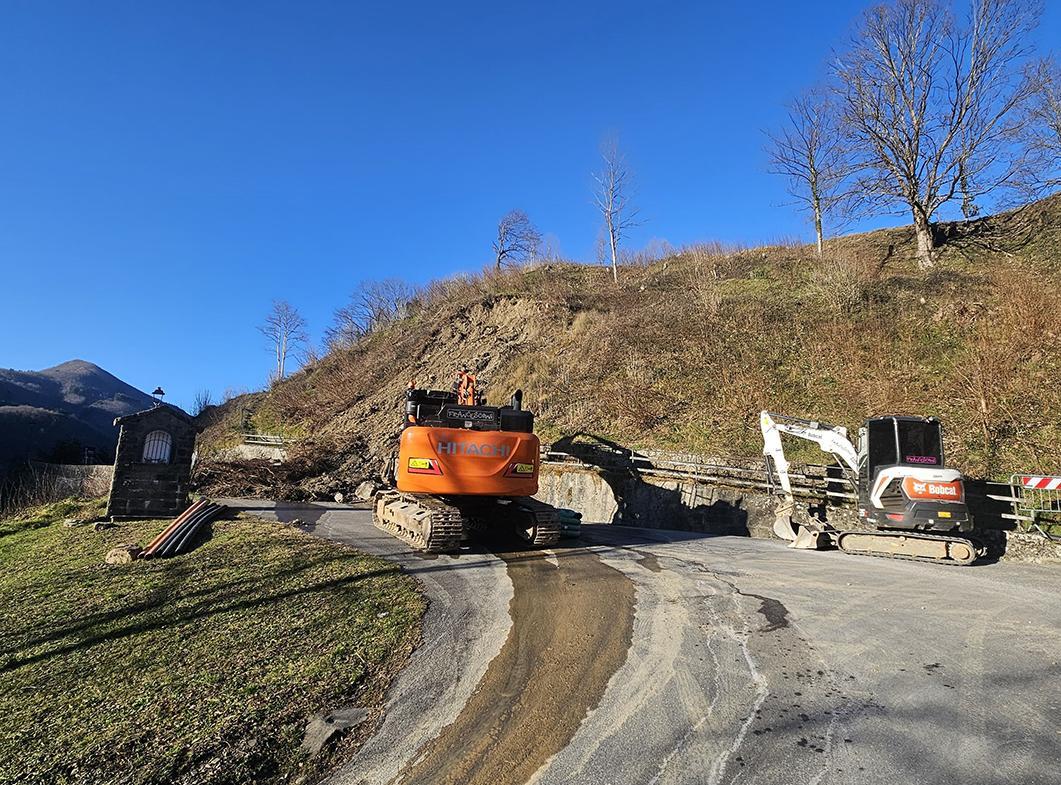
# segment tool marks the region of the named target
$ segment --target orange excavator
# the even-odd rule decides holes
[[[540,443],[533,431],[533,413],[522,408],[522,391],[515,392],[507,406],[487,406],[476,376],[464,367],[457,375],[450,392],[417,388],[412,383],[406,393],[404,429],[401,434],[395,477],[396,488],[378,495],[373,515],[376,525],[417,549],[429,552],[449,552],[459,549],[463,540],[472,532],[508,527],[534,546],[547,547],[557,542],[562,531],[554,508],[531,497],[538,491]]]

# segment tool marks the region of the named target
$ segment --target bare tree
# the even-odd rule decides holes
[[[1027,33],[1037,24],[1039,11],[1033,0],[971,0],[969,18],[959,24],[940,0],[895,0],[868,10],[848,51],[833,61],[842,120],[858,153],[858,173],[852,185],[867,213],[902,205],[912,216],[917,242],[917,256],[921,268],[933,267],[936,243],[932,225],[938,209],[958,196],[970,211],[977,197],[1013,184],[1021,155],[1013,143],[1027,114],[1021,111],[1033,92],[1033,82],[1022,69],[1030,54]]]
[[[193,401],[192,414],[197,416],[208,408],[213,405],[212,393],[209,389],[203,388],[196,393]]]
[[[306,322],[294,307],[285,300],[273,300],[272,308],[262,325],[257,328],[268,339],[271,349],[275,354],[276,364],[273,378],[278,380],[284,378],[287,360],[290,354],[306,344],[308,337],[306,330]]]
[[[409,305],[416,296],[416,289],[402,280],[393,278],[379,281],[363,281],[350,297],[349,302],[335,312],[332,325],[325,331],[325,344],[332,350],[350,347],[363,337],[405,316]]]
[[[1061,186],[1061,69],[1045,61],[1039,65],[1035,73],[1035,91],[1029,107],[1029,121],[1026,139],[1026,158],[1022,175],[1022,184],[1027,195],[1033,197],[1041,196],[1044,191],[1051,191]]]
[[[602,143],[600,151],[603,162],[602,169],[593,175],[596,184],[594,196],[595,203],[602,216],[602,235],[606,251],[610,254],[610,258],[614,281],[618,283],[617,269],[619,257],[619,247],[629,229],[639,225],[637,218],[638,210],[630,204],[632,182],[625,158],[620,149],[617,140],[609,138]]]
[[[823,256],[823,218],[840,204],[843,196],[842,187],[849,170],[843,138],[838,126],[834,105],[826,93],[812,92],[795,100],[789,108],[787,125],[775,134],[769,134],[771,172],[785,176],[789,182],[789,192],[812,217],[815,229],[818,257]]]
[[[502,217],[498,223],[496,239],[493,244],[496,270],[500,271],[505,263],[521,263],[537,257],[542,241],[541,235],[525,213],[519,210],[511,210]]]

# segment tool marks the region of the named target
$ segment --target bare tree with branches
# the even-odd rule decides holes
[[[497,228],[497,235],[493,244],[496,271],[500,271],[506,263],[521,263],[537,257],[542,241],[541,235],[525,213],[520,210],[511,210],[500,219]]]
[[[1039,65],[1035,73],[1035,92],[1029,108],[1029,124],[1026,139],[1026,158],[1022,181],[1026,195],[1033,198],[1041,196],[1044,191],[1051,191],[1061,186],[1061,69],[1045,61]]]
[[[331,350],[348,348],[365,336],[401,318],[406,314],[409,304],[416,296],[416,289],[401,279],[392,278],[378,281],[363,281],[350,297],[349,302],[335,312],[332,325],[325,331],[325,344]]]
[[[608,138],[602,144],[600,150],[603,163],[601,169],[593,175],[595,182],[594,201],[602,217],[603,240],[610,258],[614,282],[619,283],[617,270],[620,245],[629,229],[639,225],[638,212],[630,203],[632,180],[625,158],[620,149],[616,139]]]
[[[768,134],[771,172],[785,176],[789,183],[789,192],[812,217],[815,229],[818,257],[823,256],[823,217],[840,206],[843,196],[842,188],[849,171],[845,145],[837,121],[835,107],[827,93],[815,91],[796,99],[789,108],[787,124],[775,134]]]
[[[211,391],[207,388],[203,388],[196,393],[193,402],[192,413],[195,417],[201,414],[207,409],[214,405]]]
[[[1038,22],[1039,10],[1034,0],[971,0],[969,18],[960,24],[940,0],[894,0],[867,11],[849,49],[835,59],[832,68],[836,81],[842,120],[860,157],[852,189],[860,195],[863,209],[872,214],[901,204],[912,216],[917,242],[917,257],[921,268],[933,267],[936,247],[933,224],[938,209],[958,196],[969,211],[977,198],[1014,183],[1021,156],[1014,142],[1027,115],[1022,110],[1034,91],[1024,68],[1030,54],[1027,34]]]
[[[293,306],[285,300],[273,300],[271,312],[257,329],[268,339],[271,350],[275,353],[276,363],[273,380],[279,380],[285,377],[287,360],[290,355],[306,344],[308,337],[305,320]]]

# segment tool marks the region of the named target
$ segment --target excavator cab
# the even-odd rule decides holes
[[[889,415],[870,418],[860,431],[859,468],[859,516],[879,528],[938,531],[968,531],[972,525],[965,499],[961,474],[955,470],[945,468],[942,426],[937,418]]]

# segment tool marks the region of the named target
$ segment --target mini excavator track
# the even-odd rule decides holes
[[[986,553],[983,546],[970,539],[956,536],[927,534],[918,532],[891,532],[882,530],[873,532],[855,531],[839,531],[830,533],[838,548],[847,553],[886,558],[910,560],[955,566],[967,566]]]

